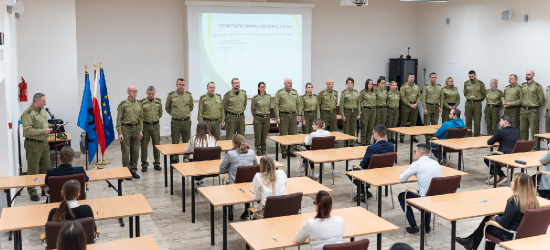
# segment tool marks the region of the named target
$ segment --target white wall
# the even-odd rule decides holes
[[[468,78],[468,71],[473,70],[477,71],[478,78],[484,82],[489,89],[489,79],[496,78],[499,82],[498,89],[503,90],[508,83],[508,76],[513,73],[518,75],[520,83],[525,82],[525,72],[529,69],[535,70],[536,74],[535,80],[541,84],[544,90],[550,85],[550,75],[547,70],[550,65],[546,56],[550,54],[550,48],[547,42],[550,38],[550,18],[547,14],[550,7],[550,1],[530,0],[517,1],[511,0],[451,0],[447,3],[419,3],[418,17],[419,69],[426,68],[428,73],[433,71],[438,73],[438,82],[443,84],[446,77],[450,76],[454,78],[456,86],[462,94],[463,84]],[[511,10],[514,16],[512,20],[506,21],[501,20],[501,13],[505,10]],[[544,132],[544,108],[540,112],[540,132]],[[526,24],[522,18],[524,14],[529,14],[529,20]],[[482,120],[482,134],[486,132],[485,120]],[[464,109],[464,97],[462,96],[460,108]],[[450,25],[445,24],[445,18],[450,18]],[[449,57],[453,58],[454,64],[449,63]]]

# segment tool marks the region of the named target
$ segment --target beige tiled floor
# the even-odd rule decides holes
[[[209,203],[201,196],[197,194],[197,215],[195,224],[191,223],[190,214],[190,199],[187,199],[187,212],[182,214],[181,201],[181,179],[176,171],[174,181],[174,195],[170,196],[170,189],[164,187],[163,171],[155,171],[149,168],[149,172],[144,173],[138,172],[141,176],[141,180],[123,181],[123,191],[124,195],[143,193],[154,211],[153,215],[141,217],[141,236],[153,235],[162,249],[222,249],[222,209],[215,209],[216,246],[210,246],[210,220]],[[395,209],[392,209],[391,197],[383,197],[383,218],[400,227],[401,231],[383,234],[383,249],[388,249],[394,242],[405,242],[419,250],[419,237],[404,233],[405,224],[404,215],[397,200],[397,195],[409,187],[417,188],[417,184],[393,185]],[[489,149],[467,150],[464,155],[466,170],[470,175],[463,178],[461,192],[486,188],[484,181],[488,172],[481,156],[488,154]],[[333,190],[334,208],[339,208],[355,206],[350,197],[350,181],[345,175],[345,162],[339,162],[335,164],[334,174],[335,182],[332,186],[330,164],[325,164],[324,184]],[[428,244],[427,249],[450,249],[451,228],[450,223],[437,217],[435,228],[427,237]],[[125,219],[126,226],[122,229],[117,220],[100,221],[96,224],[101,228],[102,233],[98,242],[129,238],[128,219]],[[23,230],[23,249],[41,249],[39,238],[44,229]],[[105,182],[92,182],[88,198],[92,199],[97,197],[116,196],[115,191],[109,188]],[[106,167],[116,167],[121,166],[121,156],[119,143],[115,141],[107,150],[104,158],[112,163]],[[467,236],[477,225],[482,218],[469,219],[457,222],[457,236]],[[228,249],[245,249],[245,244],[241,237],[229,227],[228,232]],[[409,163],[409,142],[407,137],[404,144],[399,144],[399,150],[398,165],[405,165]],[[31,202],[25,189],[21,196],[16,199],[15,206],[23,206],[43,203],[44,199],[39,202]],[[13,242],[8,240],[8,233],[1,233],[1,249],[13,249]],[[304,212],[315,212],[312,203],[312,197],[304,197],[302,204]],[[291,176],[298,176],[297,169],[301,158],[291,158]],[[274,143],[268,140],[268,154],[273,157],[275,153]],[[376,200],[369,200],[369,211],[376,213]],[[376,243],[376,235],[364,237],[371,240],[371,249],[375,249]],[[238,218],[242,211],[242,206],[236,206],[234,216]],[[456,153],[451,158],[451,167],[457,168]],[[83,157],[75,160],[74,165],[84,165]],[[149,159],[152,164],[152,147],[149,146]],[[205,179],[206,185],[212,185],[212,178]],[[252,135],[247,135],[248,143],[253,144]],[[168,144],[170,140],[164,139],[161,143]],[[415,212],[418,221],[420,216],[419,212]],[[286,164],[286,160],[280,158],[279,161]],[[359,161],[352,161],[350,165],[359,163]],[[310,249],[307,245],[301,249]],[[424,137],[418,137],[423,141]]]

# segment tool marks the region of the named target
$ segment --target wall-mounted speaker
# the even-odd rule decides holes
[[[512,12],[508,10],[504,11],[503,10],[501,17],[502,20],[507,21],[511,19],[512,19]]]

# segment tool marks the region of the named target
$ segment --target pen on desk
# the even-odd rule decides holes
[[[38,181],[40,182],[44,180],[45,179],[43,178]]]
[[[34,181],[38,180],[38,178],[35,178]]]
[[[279,241],[273,236],[270,237],[273,239],[277,242]]]
[[[238,190],[243,191],[241,192],[245,193],[245,191],[241,189]]]

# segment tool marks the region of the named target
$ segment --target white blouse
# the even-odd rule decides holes
[[[309,244],[312,250],[322,250],[324,245],[329,244],[338,244],[343,243],[344,227],[344,223],[342,218],[338,216],[332,216],[334,217],[327,218],[323,220],[319,218],[311,218],[307,220],[299,231],[295,236],[295,240],[299,243],[304,243],[309,237]]]
[[[191,153],[193,152],[195,147],[213,147],[217,146],[215,137],[212,136],[208,134],[205,136],[207,137],[206,141],[200,141],[196,139],[196,136],[193,136],[189,141],[185,149],[185,153]]]
[[[276,176],[275,191],[274,193],[271,186],[266,186],[263,182],[260,173],[256,173],[254,177],[252,186],[254,191],[254,200],[261,200],[262,205],[265,206],[266,198],[270,196],[276,195],[286,195],[286,191],[287,179],[286,173],[282,170],[278,169],[280,170],[276,170]]]
[[[315,130],[317,131],[313,132],[304,138],[306,139],[304,140],[306,145],[311,145],[313,137],[326,137],[331,136],[329,131],[321,129],[319,130]]]

